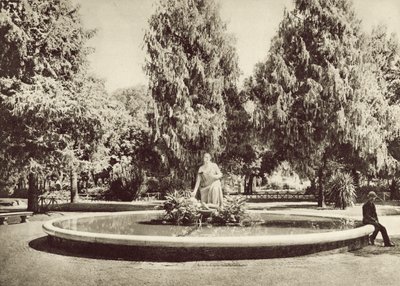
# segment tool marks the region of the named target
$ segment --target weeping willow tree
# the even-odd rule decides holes
[[[226,31],[226,24],[220,19],[219,8],[213,0],[168,0],[158,2],[157,10],[150,18],[148,28],[144,39],[147,58],[145,69],[150,80],[150,91],[155,103],[154,138],[167,166],[178,176],[186,179],[193,176],[194,167],[200,163],[199,158],[202,150],[217,154],[222,150],[221,137],[226,127],[225,94],[229,89],[234,88],[239,74],[236,51],[233,45],[233,39]]]
[[[385,97],[386,89],[377,76],[379,69],[367,49],[368,38],[360,31],[360,22],[355,15],[351,2],[347,0],[296,0],[294,10],[285,13],[277,34],[272,41],[270,50],[265,62],[258,64],[254,75],[251,79],[251,92],[257,98],[256,125],[260,130],[260,134],[269,142],[277,154],[290,162],[297,172],[316,180],[319,190],[319,206],[325,206],[325,186],[331,171],[341,163],[345,164],[352,160],[374,165],[377,169],[388,168],[395,163],[387,149],[387,141],[398,132],[397,111],[389,105],[389,100]]]

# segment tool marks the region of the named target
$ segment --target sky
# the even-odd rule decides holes
[[[81,5],[81,12],[84,26],[91,29],[96,28],[98,32],[88,45],[95,48],[95,52],[90,56],[91,70],[96,76],[106,80],[106,89],[111,92],[119,88],[124,88],[147,83],[147,79],[143,69],[145,54],[143,47],[143,39],[149,18],[155,10],[155,0],[73,0]],[[236,45],[239,58],[239,66],[242,72],[241,81],[252,74],[255,64],[265,59],[272,38],[276,33],[279,24],[282,19],[285,7],[290,10],[293,6],[293,0],[215,0],[220,2],[222,19],[227,22],[228,32],[234,34],[236,38]],[[365,30],[370,31],[371,27],[378,24],[386,24],[389,31],[400,35],[400,0],[353,0],[355,10],[361,20]]]

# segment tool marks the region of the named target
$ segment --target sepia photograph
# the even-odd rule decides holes
[[[400,0],[0,0],[0,286],[116,286],[313,285],[396,285],[400,264]]]

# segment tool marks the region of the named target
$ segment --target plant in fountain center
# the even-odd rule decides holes
[[[246,198],[240,197],[225,196],[223,205],[215,210],[205,209],[203,205],[192,198],[188,198],[176,191],[166,196],[166,200],[163,205],[165,212],[163,219],[170,223],[178,225],[184,225],[193,224],[202,221],[206,221],[211,224],[221,225],[232,224],[238,224],[246,221],[247,216]]]
[[[246,197],[242,197],[224,196],[224,204],[214,212],[212,213],[211,218],[211,223],[215,224],[224,225],[232,223],[236,224],[244,221],[247,217]]]
[[[176,191],[166,196],[166,200],[163,205],[163,208],[165,211],[164,219],[171,223],[179,225],[184,224],[192,224],[197,222],[200,218],[200,214],[198,205],[196,201],[190,198],[188,198],[179,193]]]

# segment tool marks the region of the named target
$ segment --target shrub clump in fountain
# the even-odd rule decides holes
[[[163,218],[166,222],[177,225],[188,225],[197,223],[201,223],[205,221],[210,224],[223,225],[235,224],[236,225],[246,221],[247,216],[245,200],[247,200],[243,197],[237,197],[225,196],[224,200],[224,204],[216,209],[205,209],[204,206],[195,199],[186,197],[180,193],[175,191],[167,196],[162,208],[164,209],[165,213]]]
[[[172,224],[181,225],[193,224],[199,221],[201,215],[199,211],[199,207],[195,201],[190,198],[185,197],[176,191],[166,196],[166,200],[163,205],[163,208],[165,211],[164,219]]]
[[[247,219],[246,204],[246,197],[238,197],[226,196],[224,199],[224,204],[219,208],[211,214],[211,223],[216,224],[222,225],[233,224],[237,224],[243,222],[246,217]]]

